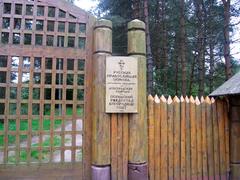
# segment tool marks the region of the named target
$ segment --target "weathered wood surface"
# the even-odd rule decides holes
[[[191,97],[181,98],[174,97],[173,100],[170,96],[167,100],[162,96],[162,98],[149,96],[148,99],[148,110],[149,154],[149,178],[154,180],[163,179],[185,179],[189,180],[196,179],[226,179],[230,166],[228,162],[229,154],[228,148],[226,145],[229,138],[229,134],[228,125],[226,128],[226,123],[227,117],[223,110],[226,104],[224,100],[216,100],[208,98],[209,97],[199,99]],[[234,164],[235,170],[236,172],[236,167]]]
[[[129,129],[129,162],[132,163],[139,164],[146,163],[148,155],[147,149],[148,149],[147,137],[148,132],[147,125],[147,104],[146,81],[146,62],[145,29],[145,25],[142,21],[136,20],[132,20],[128,25],[128,54],[137,58],[138,60],[138,114],[130,114]]]
[[[110,149],[111,145],[110,132],[110,114],[105,113],[105,90],[106,56],[111,55],[112,45],[112,33],[111,29],[112,25],[110,21],[106,20],[100,20],[96,22],[94,32],[94,45],[93,68],[93,100],[92,119],[93,117],[92,124],[92,164],[101,166],[106,165],[110,165],[110,154],[111,150]]]
[[[230,133],[229,131],[230,137],[230,145],[229,143],[230,151],[230,159],[227,159],[227,163],[230,163],[231,171],[231,178],[232,180],[236,180],[240,179],[240,164],[239,166],[240,160],[240,155],[239,151],[240,147],[240,98],[237,96],[234,96],[230,97],[230,121]],[[225,128],[228,129],[229,129],[228,121],[226,119],[226,114],[225,117]],[[229,149],[227,149],[226,153],[229,153]],[[226,134],[226,139],[228,135],[229,134]]]
[[[112,114],[111,117],[111,176],[112,180],[127,180],[128,168],[128,125],[129,121],[128,114]]]

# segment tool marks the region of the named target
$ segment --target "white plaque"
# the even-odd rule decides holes
[[[106,113],[137,113],[138,89],[138,62],[136,58],[132,57],[125,57],[118,56],[114,57],[107,57],[106,60]]]

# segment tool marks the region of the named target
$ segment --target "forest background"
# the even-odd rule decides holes
[[[231,48],[233,44],[237,44],[240,40],[236,34],[240,34],[235,28],[240,24],[238,20],[240,16],[240,0],[99,0],[96,7],[89,11],[96,16],[112,20],[113,24],[113,55],[127,55],[127,23],[134,19],[140,19],[146,23],[146,31],[147,39],[146,43],[147,51],[147,81],[148,93],[170,95],[189,95],[200,96],[207,95],[240,70],[240,47],[234,47],[238,49],[233,52]],[[78,0],[70,0],[72,3],[79,4]],[[84,4],[85,0],[80,3]]]

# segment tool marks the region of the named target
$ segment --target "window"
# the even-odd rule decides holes
[[[6,89],[5,87],[1,87],[0,90],[0,99],[5,99],[5,95]]]
[[[59,22],[58,25],[58,32],[65,32],[65,23],[63,22]]]
[[[20,44],[20,33],[13,33],[13,44]]]
[[[48,17],[55,17],[55,8],[53,7],[48,7]]]
[[[86,39],[82,37],[79,37],[78,43],[78,47],[81,49],[85,49],[85,47]]]
[[[9,57],[5,56],[0,56],[0,67],[7,67],[7,58]]]
[[[30,68],[31,62],[30,57],[23,57],[23,68],[28,69]]]
[[[57,58],[56,65],[56,69],[59,70],[63,70],[63,64],[64,62],[62,58]]]
[[[42,20],[36,20],[36,30],[41,31],[43,31],[44,21]]]
[[[67,59],[67,70],[74,70],[74,59]]]
[[[66,16],[66,12],[62,10],[59,10],[59,17],[61,18],[65,18]]]
[[[26,5],[26,15],[33,15],[33,5]]]
[[[31,39],[32,35],[30,34],[24,34],[24,44],[27,45],[31,45]]]
[[[4,14],[11,14],[11,3],[4,3]]]
[[[10,18],[3,18],[2,24],[2,28],[5,29],[10,29]]]
[[[37,16],[44,16],[44,6],[37,6]]]
[[[85,60],[83,59],[79,59],[78,62],[78,70],[83,71],[84,71],[85,64]]]
[[[32,30],[33,24],[33,20],[31,19],[26,19],[25,22],[25,29],[28,30]]]
[[[60,47],[64,47],[64,36],[58,36],[57,39],[57,46]]]
[[[15,4],[15,14],[18,15],[22,15],[22,5],[20,4]]]
[[[45,61],[45,68],[48,69],[52,69],[52,58],[46,58]]]
[[[14,21],[14,29],[16,29],[20,30],[21,28],[21,19],[19,18],[15,18]]]
[[[56,85],[62,85],[63,83],[63,74],[61,73],[57,73],[56,76],[56,83],[55,81]]]
[[[36,34],[35,37],[35,45],[42,45],[43,43],[43,35]]]
[[[6,72],[0,71],[0,83],[6,83]]]
[[[47,24],[47,31],[54,31],[54,21],[48,21]]]
[[[33,78],[33,82],[36,84],[40,84],[41,82],[41,73],[34,73]]]
[[[52,84],[52,74],[50,73],[46,73],[45,76],[45,84]]]
[[[12,68],[18,68],[19,64],[20,58],[16,56],[13,56],[11,59],[11,64]],[[13,73],[14,73],[14,72],[13,71]]]
[[[79,29],[80,33],[86,33],[86,24],[82,23],[80,24],[79,25]]]
[[[69,27],[68,32],[71,33],[75,33],[76,24],[74,23],[69,23]]]
[[[41,69],[41,62],[42,58],[40,57],[35,57],[34,60],[34,68],[37,69]]]
[[[3,44],[7,44],[9,41],[9,33],[5,32],[2,32],[1,37],[1,41]]]
[[[47,45],[48,46],[53,46],[54,40],[54,36],[50,35],[47,35],[47,43],[46,41]]]
[[[68,37],[68,47],[75,47],[75,37]]]

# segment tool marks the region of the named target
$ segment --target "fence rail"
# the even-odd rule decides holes
[[[215,100],[208,97],[200,99],[191,97],[181,98],[176,97],[167,99],[163,96],[159,97],[155,95],[154,99],[151,95],[148,98],[148,115],[149,161],[149,176],[151,180],[166,179],[227,179],[230,170],[229,161],[229,129],[227,111],[227,105],[224,100]]]

